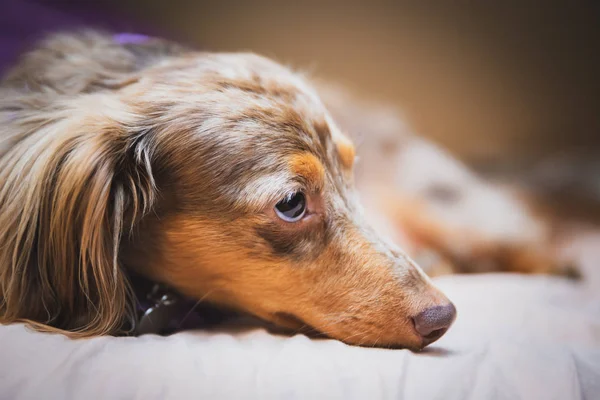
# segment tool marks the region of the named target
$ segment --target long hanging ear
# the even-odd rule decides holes
[[[124,106],[107,94],[96,93],[52,103],[53,110],[32,110],[30,104],[20,110],[14,105],[28,103],[13,97],[11,113],[0,113],[8,122],[2,126],[0,152],[0,322],[28,321],[38,329],[62,331],[72,336],[87,336],[118,333],[131,313],[132,300],[127,280],[119,261],[121,236],[125,228],[131,227],[143,212],[147,212],[153,205],[155,190],[148,152],[143,137],[129,134],[122,123],[131,116]]]

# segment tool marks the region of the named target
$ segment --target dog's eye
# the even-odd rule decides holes
[[[300,220],[304,215],[306,211],[306,199],[303,193],[298,192],[287,198],[277,203],[275,207],[275,210],[278,217],[287,222],[296,222]]]

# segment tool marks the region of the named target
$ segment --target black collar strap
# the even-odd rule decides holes
[[[136,303],[137,319],[132,331],[133,335],[152,334],[167,335],[177,331],[203,328],[220,323],[237,315],[237,313],[217,308],[208,303],[199,301],[186,297],[164,284],[152,282],[138,275],[130,274],[129,278],[136,297]]]

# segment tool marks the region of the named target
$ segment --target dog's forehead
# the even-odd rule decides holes
[[[354,159],[353,145],[338,129],[316,92],[302,76],[281,65],[262,57],[251,54],[208,54],[185,60],[166,67],[149,88],[150,103],[156,108],[156,103],[168,102],[166,107],[159,107],[160,113],[170,131],[194,131],[196,147],[204,162],[209,161],[215,177],[224,177],[230,182],[236,182],[248,192],[245,196],[230,196],[251,199],[258,195],[262,199],[265,194],[291,190],[289,183],[303,177],[310,184],[318,186],[322,171],[337,186],[343,184]],[[169,146],[185,142],[169,140]]]
[[[156,77],[148,81],[149,85],[150,99],[152,103],[164,101],[170,104],[168,109],[183,117],[185,113],[187,121],[194,116],[204,117],[207,113],[215,125],[220,122],[225,126],[234,126],[241,129],[244,133],[259,133],[270,137],[282,135],[292,140],[298,139],[313,152],[319,150],[314,144],[326,144],[332,141],[341,143],[342,150],[350,150],[350,143],[334,124],[317,93],[301,74],[271,60],[251,53],[196,53],[173,61],[155,68]],[[196,105],[205,110],[193,110]]]
[[[200,69],[198,76],[201,81],[201,89],[206,98],[203,104],[212,104],[212,112],[224,121],[226,125],[233,126],[245,134],[258,134],[279,144],[282,138],[295,143],[298,149],[315,153],[321,153],[334,141],[342,151],[342,159],[347,165],[351,142],[339,131],[316,92],[303,76],[269,59],[250,53],[216,53],[201,57],[197,64]]]
[[[291,93],[300,94],[311,97],[313,101],[320,103],[317,94],[300,73],[294,71],[270,59],[251,53],[215,53],[209,55],[202,62],[205,69],[214,71],[218,76],[229,80],[242,82],[248,82],[270,86],[275,89],[274,85],[280,85],[280,89]]]
[[[226,54],[214,56],[215,60],[220,67],[214,73],[208,75],[209,85],[213,85],[218,91],[231,90],[233,95],[238,97],[248,105],[258,108],[271,108],[293,118],[290,111],[294,111],[307,123],[325,122],[327,112],[316,92],[301,75],[271,60],[252,54]]]

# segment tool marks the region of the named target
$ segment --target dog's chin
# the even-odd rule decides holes
[[[325,338],[329,337],[314,327],[295,315],[287,312],[277,312],[272,314],[270,322],[275,325],[270,329],[273,331],[288,334],[303,334],[312,338]]]
[[[434,341],[429,342],[420,338],[416,333],[410,335],[405,339],[399,339],[385,340],[383,335],[374,339],[369,338],[365,338],[365,335],[355,334],[351,334],[344,336],[339,336],[332,332],[326,333],[307,323],[296,315],[286,312],[277,312],[271,315],[269,330],[273,333],[289,334],[302,334],[311,338],[334,339],[349,345],[362,347],[396,349],[408,349],[412,351],[420,351]]]

